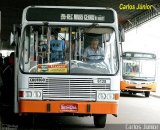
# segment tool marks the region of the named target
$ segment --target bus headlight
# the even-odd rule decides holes
[[[128,84],[132,83],[128,80],[125,80],[123,81],[127,84]]]
[[[117,95],[119,95],[119,92],[117,91],[109,91],[103,90],[105,91],[100,90],[100,92],[98,89],[96,96],[96,101],[114,101],[118,100]]]
[[[32,97],[32,91],[26,91],[24,94],[25,97]]]
[[[106,94],[104,93],[100,93],[96,96],[98,96],[98,99],[103,100],[107,99],[106,98]]]
[[[37,97],[41,97],[41,92],[39,91],[34,91],[33,96],[39,98]]]
[[[30,89],[23,89],[19,90],[19,99],[21,99],[28,100],[26,99],[31,100],[42,100],[42,90]]]
[[[115,98],[114,99],[114,94],[113,93],[111,94],[107,94],[107,99],[110,100],[114,100]]]

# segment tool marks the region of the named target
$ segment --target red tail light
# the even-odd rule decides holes
[[[24,91],[19,91],[19,97],[24,97]]]

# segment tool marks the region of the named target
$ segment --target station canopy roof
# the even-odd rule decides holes
[[[1,35],[3,43],[3,48],[8,48],[10,32],[11,32],[13,28],[13,24],[20,24],[21,22],[22,12],[25,7],[32,5],[39,5],[58,6],[80,6],[99,7],[109,7],[114,9],[117,11],[118,15],[119,22],[125,29],[127,31],[139,25],[144,23],[153,18],[158,16],[160,13],[160,1],[158,0],[1,0],[0,7],[1,14],[2,16]],[[152,5],[152,9],[150,10],[142,10],[130,9],[132,10],[126,9],[120,9],[120,5],[128,5],[128,4],[132,6],[133,5],[137,6],[138,4],[151,5]]]

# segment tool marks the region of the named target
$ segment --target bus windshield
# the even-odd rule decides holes
[[[124,59],[123,62],[123,78],[126,79],[145,80],[154,80],[155,78],[156,64],[155,59]]]
[[[115,31],[111,28],[105,27],[94,27],[96,26],[86,27],[72,26],[68,27],[62,26],[47,26],[33,25],[29,25],[25,27],[23,32],[22,43],[21,58],[20,63],[20,67],[23,72],[30,73],[39,73],[74,74],[115,74],[118,70],[118,64],[117,43]]]

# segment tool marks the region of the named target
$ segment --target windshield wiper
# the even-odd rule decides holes
[[[133,78],[132,80],[145,81],[147,81],[147,79],[139,78]]]

